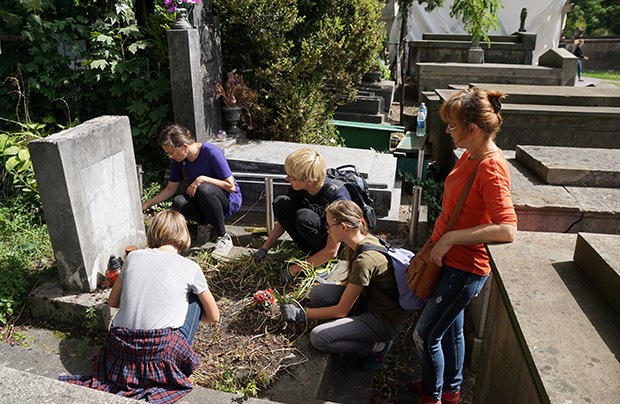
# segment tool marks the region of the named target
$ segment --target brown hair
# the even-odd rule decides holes
[[[500,112],[502,107],[501,100],[505,99],[505,94],[498,91],[488,91],[475,87],[464,89],[457,92],[441,105],[439,111],[441,118],[444,122],[452,122],[458,125],[464,125],[475,124],[481,128],[490,138],[494,137],[499,132],[503,119]]]
[[[186,128],[180,125],[176,124],[172,124],[164,128],[160,133],[157,139],[157,144],[161,147],[167,146],[170,147],[179,147],[185,144],[191,145],[190,144],[194,143],[194,139],[190,131]]]
[[[155,216],[147,232],[147,245],[151,248],[157,248],[166,245],[172,245],[180,252],[187,250],[190,246],[191,240],[185,219],[183,215],[177,211],[171,210],[159,211]]]
[[[301,181],[308,180],[313,180],[319,183],[323,183],[325,180],[327,167],[326,162],[322,155],[318,152],[310,148],[301,148],[288,155],[285,160],[285,172],[289,175]]]
[[[328,205],[326,209],[326,214],[328,213],[335,219],[338,224],[343,223],[350,227],[359,228],[362,234],[368,234],[368,229],[361,209],[355,202],[348,200],[336,200]],[[354,251],[349,248],[346,251],[346,259],[349,263],[349,271],[353,259]]]

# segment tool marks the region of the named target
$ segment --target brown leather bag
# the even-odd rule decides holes
[[[439,278],[441,267],[434,263],[431,259],[431,252],[435,244],[430,236],[422,248],[412,259],[407,270],[408,282],[409,287],[420,299],[428,299],[435,291]],[[466,198],[472,185],[478,168],[479,163],[471,173],[460,195],[444,232],[444,234],[451,230],[457,219],[464,204]]]

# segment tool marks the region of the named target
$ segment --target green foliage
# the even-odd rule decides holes
[[[620,35],[620,3],[616,0],[572,0],[573,7],[567,15],[567,22],[564,31],[566,38],[572,38],[576,28],[582,28],[585,32],[585,36],[607,36]]]
[[[51,2],[26,1],[18,2],[10,11],[0,8],[0,20],[6,24],[9,41],[3,41],[3,57],[6,62],[0,65],[0,116],[14,116],[18,122],[42,121],[48,116],[65,125],[78,120],[83,121],[102,115],[128,115],[131,121],[136,150],[148,153],[155,148],[149,141],[159,128],[172,119],[169,72],[168,73],[166,32],[175,18],[158,5],[155,13],[149,16],[145,26],[138,27],[132,10],[133,0],[122,0],[117,3],[56,0]],[[15,91],[15,82],[23,84]],[[10,80],[3,80],[7,77],[15,77]]]
[[[40,212],[40,205],[33,204],[24,194],[16,194],[10,199],[3,199],[0,195],[0,269],[0,322],[4,324],[14,315],[22,311],[29,292],[43,277],[47,276],[47,270],[53,266],[53,255],[48,233]]]
[[[428,210],[428,222],[433,223],[442,211],[441,203],[443,194],[444,182],[430,177],[424,180],[419,179],[410,173],[399,169],[397,175],[403,182],[403,188],[407,193],[412,193],[413,186],[422,186],[422,200],[426,203]]]
[[[498,16],[498,11],[502,6],[499,0],[455,0],[450,12],[450,16],[456,18],[460,18],[464,25],[465,30],[471,35],[474,43],[477,43],[480,39],[484,39],[490,45],[490,40],[487,33],[492,30],[500,27]]]
[[[327,122],[339,100],[335,94],[344,95],[349,98],[356,93],[353,86],[372,65],[373,61],[381,52],[384,30],[379,21],[381,4],[375,0],[248,0],[215,0],[214,6],[220,16],[224,59],[227,70],[238,69],[259,94],[258,109],[253,112],[256,137],[311,143],[336,144],[342,143],[334,130]],[[335,91],[326,90],[328,83]]]

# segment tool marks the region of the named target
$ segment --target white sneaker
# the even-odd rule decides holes
[[[212,255],[216,260],[225,260],[229,258],[228,255],[233,246],[233,243],[230,235],[226,234],[224,236],[218,237]]]

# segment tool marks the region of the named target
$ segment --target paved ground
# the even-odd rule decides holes
[[[617,87],[617,86],[616,82],[612,82],[612,81],[595,78],[593,78],[582,75],[582,77],[583,81],[576,81],[575,83],[575,87],[585,87],[595,85],[593,86],[600,87]]]

